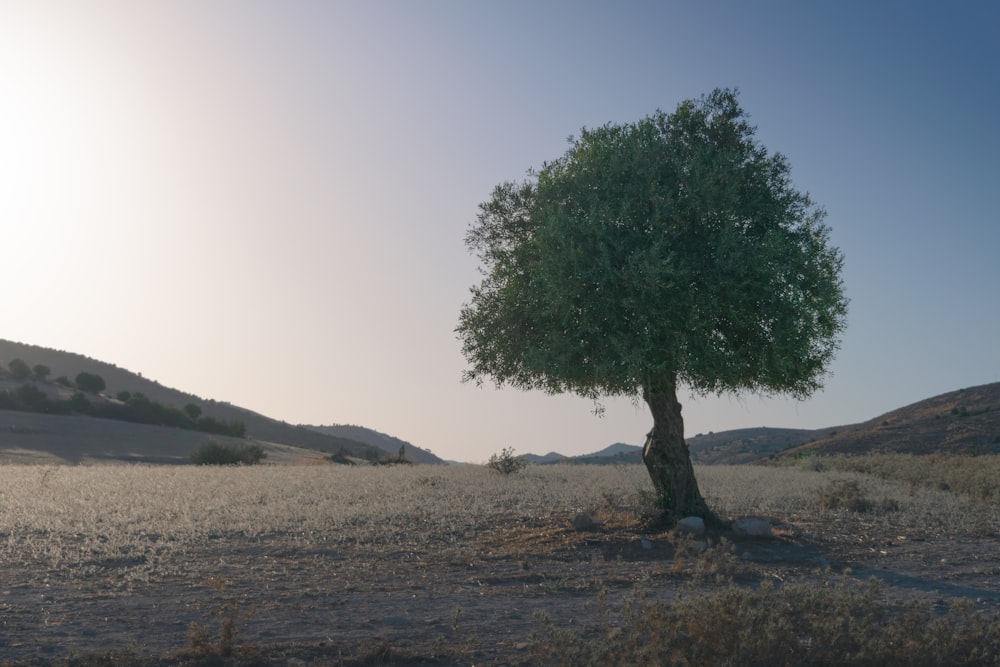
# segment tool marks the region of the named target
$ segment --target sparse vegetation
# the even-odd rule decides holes
[[[266,458],[266,454],[260,446],[240,443],[221,443],[210,440],[197,449],[191,456],[192,463],[199,465],[254,465]]]
[[[246,427],[241,421],[223,421],[210,416],[202,416],[202,409],[191,402],[181,409],[150,400],[140,392],[119,391],[116,396],[117,402],[98,395],[105,387],[103,379],[99,376],[80,372],[75,385],[64,377],[58,378],[54,383],[76,390],[69,399],[52,398],[35,384],[26,382],[14,390],[0,391],[0,409],[63,415],[76,414],[143,424],[160,425],[240,438],[246,437]]]
[[[510,475],[518,472],[527,467],[528,463],[525,459],[515,456],[513,448],[507,447],[502,450],[499,454],[493,454],[486,465],[490,469],[503,475]]]
[[[301,604],[335,606],[362,599],[368,605],[434,582],[456,602],[447,608],[399,621],[398,632],[384,638],[380,656],[405,655],[433,664],[487,664],[472,619],[484,615],[477,601],[493,599],[506,610],[515,598],[524,622],[513,619],[523,634],[503,637],[503,664],[991,664],[998,654],[997,624],[987,609],[900,607],[888,601],[874,584],[805,567],[798,578],[745,557],[746,544],[715,533],[703,538],[656,532],[643,515],[655,491],[641,465],[589,466],[531,466],[518,475],[500,476],[483,467],[362,466],[100,467],[0,466],[0,561],[6,586],[25,603],[19,623],[58,633],[60,601],[38,603],[26,595],[40,586],[74,600],[73,620],[91,603],[94,589],[139,600],[175,585],[183,587],[182,616],[151,620],[168,639],[158,650],[194,660],[259,659],[258,642],[276,640],[273,623]],[[715,466],[695,469],[707,497],[723,516],[765,515],[786,522],[846,526],[853,542],[859,525],[876,536],[998,534],[1000,507],[938,488],[830,467],[818,472],[797,467]],[[328,641],[326,627],[315,631],[326,645],[299,656],[358,664],[351,656],[368,655],[362,644]],[[873,502],[864,514],[819,506],[818,495],[832,488]],[[366,613],[357,627],[337,626],[340,632],[370,633],[388,607]],[[578,512],[590,512],[602,527],[580,534],[566,524]],[[91,627],[85,618],[66,628],[78,633]],[[495,656],[497,629],[484,638]],[[225,595],[208,583],[213,578],[226,581]],[[420,642],[398,644],[421,627]],[[532,625],[533,608],[550,613]],[[892,512],[881,506],[882,497],[899,504]],[[283,647],[281,665],[296,654]],[[783,542],[767,543],[768,553]]]
[[[879,585],[873,580],[859,585],[846,577],[817,586],[813,581],[796,581],[777,587],[766,581],[756,589],[731,584],[713,593],[689,595],[670,605],[634,599],[626,603],[620,624],[607,623],[597,638],[559,629],[544,616],[540,619],[543,629],[534,643],[534,657],[538,664],[579,667],[614,664],[691,666],[698,665],[883,665],[888,666],[991,665],[1000,660],[1000,624],[976,614],[970,605],[956,605],[946,617],[936,614],[928,605],[914,605],[901,612],[879,600]]]
[[[970,456],[937,454],[925,455],[897,454],[870,454],[862,456],[837,456],[811,457],[824,469],[866,474],[880,479],[897,481],[915,488],[927,488],[953,492],[983,502],[1000,502],[1000,455],[984,455]]]
[[[401,445],[396,455],[386,455],[375,458],[372,462],[373,465],[391,466],[394,465],[412,465],[413,462],[406,458],[405,453],[405,445]]]
[[[12,376],[15,381],[23,381],[28,379],[31,375],[31,369],[25,361],[19,358],[15,358],[8,363],[8,368]]]
[[[105,380],[101,376],[86,372],[80,372],[75,379],[75,384],[78,389],[85,392],[96,394],[105,390],[106,386]]]

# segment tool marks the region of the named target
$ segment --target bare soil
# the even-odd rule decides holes
[[[385,551],[362,547],[330,549],[298,546],[294,536],[242,542],[225,539],[185,555],[186,570],[126,588],[118,575],[130,562],[103,563],[102,575],[81,580],[71,572],[44,570],[31,563],[0,563],[0,663],[45,664],[68,657],[128,650],[145,662],[180,663],[200,638],[218,648],[228,641],[223,628],[229,620],[236,653],[258,657],[258,664],[454,664],[499,665],[531,663],[531,640],[541,627],[536,615],[543,612],[558,627],[588,633],[601,625],[597,601],[602,591],[612,609],[638,592],[665,601],[692,587],[692,574],[699,566],[690,544],[627,519],[608,520],[595,531],[576,532],[563,520],[529,523],[513,518],[481,534],[475,544],[429,551]],[[818,583],[845,571],[857,579],[879,578],[885,598],[893,603],[920,600],[944,611],[957,599],[967,599],[983,612],[1000,613],[1000,539],[996,536],[876,535],[866,528],[863,515],[846,515],[841,519],[816,526],[808,517],[776,526],[773,539],[748,539],[721,532],[711,536],[713,542],[725,537],[732,550],[730,574],[743,586],[812,576]],[[702,583],[704,591],[718,584]]]

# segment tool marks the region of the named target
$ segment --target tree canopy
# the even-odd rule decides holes
[[[637,122],[583,130],[560,158],[546,163],[526,181],[501,183],[481,207],[465,241],[482,262],[483,279],[461,310],[457,331],[470,366],[464,379],[556,393],[573,392],[596,400],[605,395],[640,395],[652,411],[653,424],[642,455],[666,516],[713,517],[699,491],[685,439],[677,388],[684,384],[696,393],[787,393],[803,399],[819,387],[847,320],[841,278],[842,254],[830,244],[823,210],[792,186],[788,161],[759,144],[734,91],[718,89],[704,98],[682,102],[672,114],[660,111]]]
[[[846,307],[840,276],[843,255],[830,245],[824,211],[792,186],[787,159],[760,146],[734,91],[719,89],[701,99],[682,102],[673,113],[658,112],[637,122],[584,129],[560,158],[545,164],[524,181],[498,184],[467,234],[466,244],[479,258],[484,277],[462,309],[457,330],[470,365],[464,378],[556,393],[572,392],[595,399],[603,395],[638,395],[656,384],[686,385],[698,393],[744,392],[789,393],[801,399],[819,387],[845,325]]]

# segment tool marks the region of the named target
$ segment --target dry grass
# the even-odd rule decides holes
[[[519,475],[499,476],[482,467],[261,467],[227,468],[124,466],[80,467],[0,466],[0,557],[10,562],[30,562],[85,578],[109,566],[124,570],[121,585],[169,570],[177,556],[210,540],[279,538],[299,546],[359,545],[375,548],[463,548],[483,534],[513,518],[526,527],[560,526],[576,512],[590,512],[602,520],[638,519],[648,512],[649,479],[642,466],[533,466]],[[939,531],[979,534],[1000,532],[1000,507],[936,488],[858,473],[747,466],[698,467],[701,487],[711,507],[723,516],[763,515],[791,522],[805,514],[857,511],[871,505],[882,509],[868,519],[893,531],[931,527]]]
[[[756,583],[732,544],[718,540],[706,547],[674,534],[672,552],[646,551],[637,544],[643,535],[666,542],[667,536],[643,532],[652,487],[643,466],[531,466],[517,475],[498,475],[483,466],[434,467],[264,466],[236,468],[123,466],[0,466],[0,560],[10,571],[33,572],[24,585],[47,586],[50,579],[80,590],[146,590],[172,578],[189,582],[213,572],[213,562],[192,563],[208,554],[227,561],[228,575],[239,580],[238,559],[243,552],[257,572],[242,585],[251,586],[263,576],[276,583],[311,569],[309,558],[371,580],[346,586],[384,594],[392,585],[378,586],[379,566],[400,567],[401,577],[434,579],[437,567],[451,567],[448,586],[460,591],[472,586],[505,600],[566,602],[565,596],[595,596],[607,588],[699,586],[672,603],[637,598],[606,607],[597,636],[570,634],[551,618],[538,621],[536,638],[526,645],[537,662],[544,664],[801,664],[929,664],[930,658],[971,660],[970,642],[978,642],[991,660],[998,656],[995,626],[978,624],[978,616],[959,610],[941,619],[922,609],[898,610],[878,602],[876,589],[831,582],[828,575],[775,588],[731,584],[732,577]],[[709,505],[725,518],[759,514],[789,524],[820,526],[861,525],[875,534],[995,535],[1000,532],[1000,507],[932,485],[830,467],[713,466],[695,468]],[[240,625],[252,617],[247,589],[215,595],[219,630],[204,624],[192,626],[191,647],[218,656],[234,652]],[[588,512],[602,524],[598,534],[574,532],[566,524],[578,512]],[[447,640],[471,656],[471,641],[452,632]],[[370,554],[378,562],[352,562],[360,554]],[[404,647],[387,646],[388,654],[404,655]],[[252,545],[268,545],[262,561]]]

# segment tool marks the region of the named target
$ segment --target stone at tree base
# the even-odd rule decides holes
[[[704,520],[700,517],[692,516],[680,519],[677,523],[677,528],[695,535],[702,535],[705,531],[705,525]]]
[[[771,522],[766,519],[754,517],[744,517],[733,523],[733,531],[736,535],[752,537],[773,537]]]

